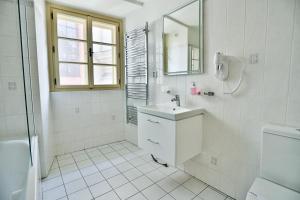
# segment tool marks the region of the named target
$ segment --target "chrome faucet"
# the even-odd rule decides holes
[[[172,102],[176,101],[176,104],[179,108],[180,106],[180,96],[176,94],[174,98],[171,99],[171,103]]]

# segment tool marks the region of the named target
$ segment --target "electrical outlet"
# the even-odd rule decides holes
[[[210,162],[211,164],[216,166],[218,161],[218,159],[216,157],[212,156]]]
[[[113,121],[116,120],[116,116],[114,115],[112,115],[111,118]]]

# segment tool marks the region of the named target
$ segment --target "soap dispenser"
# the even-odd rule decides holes
[[[197,95],[198,93],[197,88],[195,82],[192,82],[191,93],[193,95]]]

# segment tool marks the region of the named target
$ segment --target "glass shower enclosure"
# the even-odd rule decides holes
[[[34,21],[33,2],[25,0],[0,0],[0,160],[0,199],[18,200],[25,199],[26,183],[28,170],[32,164],[31,153],[31,138],[36,135],[35,110],[37,107],[34,101],[38,102],[38,96],[33,88],[39,88],[33,84],[33,74],[37,73],[36,61],[35,38]]]

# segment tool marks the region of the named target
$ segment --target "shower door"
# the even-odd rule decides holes
[[[24,199],[25,192],[27,187],[27,177],[29,169],[32,165],[31,152],[31,137],[35,135],[35,111],[39,107],[36,107],[33,100],[34,95],[32,82],[34,73],[32,69],[35,64],[36,57],[34,29],[33,8],[33,2],[25,0],[0,0],[0,161],[0,199]],[[37,102],[39,98],[35,98]],[[38,91],[37,86],[35,91]]]

